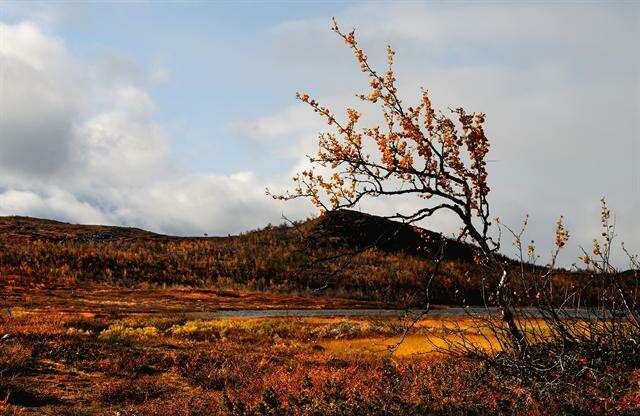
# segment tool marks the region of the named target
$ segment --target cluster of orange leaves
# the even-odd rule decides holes
[[[359,45],[354,32],[342,33],[334,19],[332,30],[339,35],[353,52],[362,72],[368,76],[371,90],[368,94],[356,94],[363,102],[380,103],[386,126],[356,128],[363,114],[352,108],[346,108],[346,121],[340,122],[328,108],[324,107],[307,93],[298,93],[297,97],[325,119],[337,131],[321,133],[319,140],[319,152],[310,160],[313,165],[332,169],[328,177],[316,173],[313,167],[293,177],[296,185],[292,194],[273,196],[282,200],[305,196],[315,205],[324,209],[352,206],[365,195],[374,196],[384,194],[383,185],[393,179],[396,190],[407,185],[417,187],[421,192],[420,196],[426,199],[436,196],[462,197],[472,210],[479,210],[490,190],[487,184],[486,157],[489,150],[489,142],[482,127],[486,116],[482,113],[467,114],[461,107],[452,111],[462,132],[458,132],[453,119],[435,111],[426,90],[422,90],[420,104],[405,108],[399,98],[393,66],[395,51],[387,46],[387,69],[382,75],[370,66],[367,56]],[[371,154],[375,144],[378,153]]]

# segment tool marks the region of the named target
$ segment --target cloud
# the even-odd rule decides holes
[[[23,215],[29,215],[46,218],[58,218],[56,219],[89,224],[103,224],[113,222],[104,213],[87,203],[79,201],[71,194],[62,190],[54,189],[45,194],[41,194],[31,191],[8,190],[4,192],[0,192],[0,215],[16,214]]]
[[[230,175],[204,174],[191,174],[178,177],[174,179],[156,182],[133,194],[115,191],[113,197],[118,206],[113,214],[130,224],[148,224],[154,229],[159,229],[169,233],[182,234],[200,234],[204,232],[214,235],[242,232],[249,229],[261,227],[275,220],[281,220],[281,206],[268,200],[263,189],[269,185],[250,172],[242,172]],[[298,214],[305,212],[301,209]]]
[[[137,119],[129,114],[121,112],[110,112],[99,114],[85,123],[77,129],[78,141],[78,157],[83,159],[81,168],[89,174],[92,182],[101,182],[107,185],[130,185],[143,184],[147,181],[161,174],[166,167],[169,143],[160,126],[148,119]]]
[[[124,109],[129,111],[137,115],[150,115],[154,108],[154,104],[150,96],[144,91],[132,85],[127,85],[122,87],[121,87],[116,90],[113,98],[114,102],[120,103]]]
[[[589,248],[591,239],[598,236],[599,199],[604,194],[619,216],[619,233],[640,251],[640,236],[633,227],[640,200],[638,159],[639,143],[634,125],[639,116],[640,96],[637,89],[640,70],[640,54],[634,41],[640,34],[638,23],[639,7],[574,7],[489,6],[449,7],[430,4],[393,5],[353,5],[338,17],[344,30],[356,25],[360,43],[374,64],[384,65],[384,45],[391,44],[397,48],[396,71],[403,101],[408,105],[416,100],[420,86],[428,88],[435,106],[444,110],[462,105],[469,110],[487,112],[488,118],[486,128],[492,142],[490,170],[492,212],[508,224],[517,225],[527,212],[533,216],[529,235],[545,253],[552,249],[554,220],[563,213],[574,236],[562,259],[565,263],[575,259],[579,244]],[[343,60],[349,53],[338,38],[328,31],[328,19],[286,21],[272,31],[272,46],[285,65],[294,65],[313,82],[313,94],[339,114],[345,106],[353,103],[352,92],[366,89],[366,77],[354,78],[359,72],[352,56],[345,65]],[[285,150],[290,143],[306,143],[309,150],[318,142],[301,125],[298,113],[286,107],[277,112],[245,124]],[[414,209],[425,202],[403,200],[374,202],[362,208],[379,214]],[[458,227],[454,218],[435,218],[424,225],[451,233]],[[372,120],[375,107],[360,104],[357,108]],[[297,162],[297,169],[307,165],[301,160]]]
[[[73,59],[61,40],[46,33],[34,22],[1,25],[0,62],[3,83],[0,92],[0,215],[29,215],[85,223],[125,224],[173,234],[228,233],[258,227],[280,218],[281,206],[266,197],[264,190],[268,183],[251,172],[229,174],[195,174],[172,160],[171,153],[173,140],[154,118],[155,104],[149,93],[139,85],[144,76],[138,72],[131,61],[113,55],[105,62],[87,63]],[[146,78],[160,82],[168,77],[167,71],[156,71]]]
[[[247,140],[255,147],[265,154],[280,156],[292,160],[297,160],[303,155],[311,153],[316,146],[318,132],[324,127],[322,121],[304,105],[295,105],[287,107],[276,113],[253,119],[247,119],[234,122],[230,126],[231,131],[240,137]]]
[[[2,87],[0,91],[0,124],[2,152],[0,152],[0,170],[32,176],[56,174],[66,169],[72,156],[73,144],[73,124],[82,98],[74,91],[81,86],[83,81],[77,76],[75,86],[69,77],[74,78],[74,70],[61,42],[57,39],[45,36],[34,24],[27,22],[15,25],[0,25],[1,40],[0,45],[0,80]]]
[[[171,70],[165,66],[160,65],[160,66],[155,67],[150,76],[150,81],[155,84],[160,84],[165,83],[169,81],[171,77]]]
[[[284,136],[295,134],[313,129],[314,124],[319,124],[317,119],[314,115],[309,113],[308,109],[296,104],[295,106],[290,106],[275,114],[254,119],[234,122],[231,127],[239,133],[255,141],[265,141],[275,139],[280,139]]]

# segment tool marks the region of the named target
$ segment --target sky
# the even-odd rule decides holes
[[[359,105],[352,94],[366,90],[367,83],[350,52],[329,28],[334,15],[345,29],[354,28],[373,63],[383,67],[387,43],[396,48],[396,72],[402,96],[408,101],[417,99],[421,85],[429,90],[435,107],[444,110],[460,106],[487,114],[486,130],[492,144],[489,160],[492,213],[516,228],[526,213],[531,215],[528,238],[534,240],[543,256],[551,250],[556,218],[563,215],[572,237],[560,261],[567,265],[599,235],[599,201],[604,195],[614,212],[619,239],[640,253],[640,137],[637,126],[640,119],[640,3],[632,2],[310,2],[0,2],[0,215],[27,215],[71,222],[127,225],[176,235],[228,235],[283,221],[282,217],[303,219],[317,214],[315,208],[302,201],[284,203],[267,198],[264,189],[279,191],[290,188],[292,175],[306,167],[305,155],[317,150],[317,134],[327,128],[312,112],[294,99],[296,91],[307,91],[340,114],[345,107]],[[382,215],[418,207],[416,200],[380,200],[363,205],[361,209]],[[460,226],[451,216],[437,216],[420,225],[450,234]],[[365,116],[376,109],[362,107]]]

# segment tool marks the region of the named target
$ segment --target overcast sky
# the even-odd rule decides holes
[[[29,215],[73,222],[127,225],[179,235],[230,234],[281,221],[281,215],[301,219],[316,213],[307,203],[285,204],[267,199],[263,189],[285,190],[293,174],[305,165],[304,155],[314,151],[323,124],[293,97],[297,90],[307,91],[337,110],[355,103],[352,93],[365,90],[367,83],[344,44],[329,30],[332,15],[346,28],[357,27],[361,44],[374,62],[384,66],[385,44],[395,46],[398,83],[406,100],[416,98],[420,85],[430,90],[436,108],[462,107],[487,113],[486,131],[492,140],[490,171],[492,213],[515,226],[527,212],[532,216],[530,236],[544,253],[549,252],[556,217],[564,215],[573,239],[562,261],[566,264],[597,235],[599,198],[605,195],[615,212],[619,236],[640,252],[640,49],[640,7],[637,2],[539,3],[420,3],[416,2],[306,3],[41,3],[0,2],[0,215]],[[414,202],[384,201],[362,207],[380,214],[411,207]],[[437,217],[421,225],[449,233],[459,226],[450,217]]]

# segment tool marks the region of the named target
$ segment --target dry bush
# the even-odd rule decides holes
[[[256,383],[269,365],[272,365],[271,358],[263,354],[252,353],[248,351],[238,352],[224,350],[212,352],[200,352],[193,354],[185,354],[177,356],[175,367],[177,372],[193,385],[212,390],[222,390],[226,388],[234,389],[247,390],[259,388],[262,383]]]
[[[157,328],[152,326],[138,327],[130,327],[121,323],[117,323],[111,325],[100,333],[98,337],[101,340],[116,342],[131,342],[142,341],[159,336],[159,332]]]
[[[218,398],[214,395],[204,392],[196,396],[176,396],[169,398],[163,398],[151,400],[144,403],[119,408],[119,416],[164,416],[168,415],[177,416],[204,416],[221,415],[222,413]]]
[[[22,416],[27,415],[27,410],[24,408],[11,405],[0,401],[0,416]]]
[[[499,372],[507,383],[528,385],[537,402],[546,402],[564,389],[573,392],[564,411],[611,412],[630,386],[629,377],[636,371],[640,354],[640,278],[638,270],[618,271],[610,262],[612,245],[615,235],[610,212],[603,200],[601,217],[602,241],[595,238],[592,253],[584,252],[582,260],[588,268],[571,273],[556,269],[557,255],[570,237],[561,217],[558,221],[555,239],[556,249],[548,266],[537,266],[534,246],[525,247],[522,238],[527,223],[519,233],[505,227],[515,238],[520,257],[517,263],[498,255],[501,231],[495,239],[488,201],[489,187],[486,165],[489,143],[483,128],[484,113],[468,113],[462,108],[452,109],[452,117],[435,111],[426,91],[422,90],[418,104],[408,106],[400,100],[393,68],[394,51],[387,46],[388,67],[383,73],[374,69],[356,39],[354,31],[343,33],[334,20],[333,29],[353,52],[361,70],[370,82],[370,93],[356,95],[364,102],[378,104],[384,124],[361,127],[362,113],[347,107],[344,121],[304,92],[297,97],[325,120],[333,131],[320,133],[318,154],[308,158],[312,167],[294,177],[294,191],[272,197],[282,200],[307,198],[324,213],[358,206],[367,199],[399,197],[429,200],[410,212],[392,214],[387,217],[411,224],[441,212],[453,213],[462,227],[458,239],[469,238],[475,246],[474,291],[463,293],[463,297],[448,296],[454,303],[490,305],[500,312],[501,322],[491,318],[479,318],[492,333],[494,348],[480,347],[464,334],[460,340],[443,337],[444,353],[456,356],[471,357]],[[445,239],[433,267],[423,269],[424,292],[419,295],[425,311],[406,327],[411,328],[430,308],[436,284],[447,284],[451,277],[443,267]],[[347,261],[371,247],[321,259],[333,263],[346,257]],[[629,254],[632,269],[640,269],[638,257]],[[585,406],[584,397],[597,402],[596,406]],[[579,306],[587,310],[572,313],[570,309]],[[589,394],[579,395],[584,388]],[[269,395],[269,404],[276,399]]]
[[[1,403],[8,405],[31,407],[35,407],[49,405],[61,404],[62,400],[43,391],[26,382],[14,380],[14,379],[0,377],[0,391]]]
[[[168,329],[168,333],[174,336],[198,340],[232,339],[248,342],[265,339],[269,340],[275,337],[282,338],[293,338],[302,339],[306,338],[303,327],[290,320],[284,319],[247,319],[237,320],[223,319],[221,320],[211,320],[205,321],[199,320],[187,321],[179,325],[175,325]]]
[[[137,377],[139,378],[130,379],[109,381],[101,386],[98,393],[100,400],[104,403],[111,404],[134,403],[142,403],[166,395],[172,390],[163,379],[151,376]]]
[[[464,332],[459,342],[442,337],[445,353],[456,356],[467,357],[485,364],[503,376],[506,384],[521,384],[527,387],[535,400],[543,403],[560,396],[565,400],[557,407],[560,413],[599,414],[633,414],[640,407],[640,390],[636,380],[639,369],[640,345],[640,327],[638,319],[640,308],[640,275],[637,270],[619,272],[610,262],[615,238],[615,228],[610,222],[611,213],[603,198],[601,214],[602,230],[601,239],[595,238],[591,255],[584,250],[581,260],[587,266],[579,272],[583,279],[571,281],[559,300],[551,293],[558,288],[553,283],[556,258],[570,237],[561,218],[557,223],[555,247],[550,263],[543,267],[536,266],[537,257],[534,245],[524,246],[527,220],[518,232],[504,226],[512,235],[521,263],[521,272],[513,272],[509,285],[504,287],[513,293],[509,298],[509,306],[519,333],[516,338],[511,330],[495,320],[480,316],[475,317],[476,321],[490,330],[491,348],[474,344]],[[598,302],[587,302],[578,307],[585,292],[598,287]],[[628,253],[631,268],[638,269],[637,257]],[[487,290],[489,297],[498,295]],[[533,308],[522,308],[530,304]]]
[[[18,373],[22,373],[28,371],[32,364],[32,359],[33,349],[30,347],[21,343],[9,340],[0,341],[0,377],[6,377]]]

